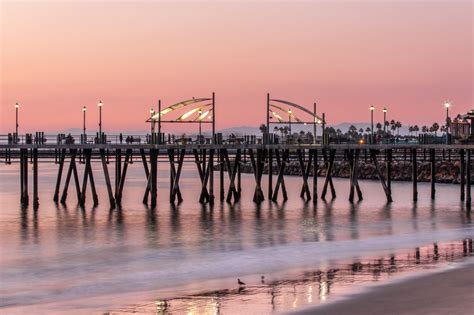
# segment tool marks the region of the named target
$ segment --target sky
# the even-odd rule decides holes
[[[0,71],[0,133],[12,132],[15,127],[15,102],[20,104],[20,132],[44,131],[49,132],[82,127],[82,107],[87,106],[88,130],[98,129],[98,100],[103,100],[103,127],[105,131],[147,130],[146,120],[151,106],[156,106],[158,98],[165,106],[193,97],[207,97],[216,92],[216,129],[240,126],[256,126],[265,122],[266,94],[312,108],[313,101],[318,103],[318,113],[325,112],[329,124],[348,122],[366,122],[370,120],[369,106],[375,105],[375,121],[383,121],[382,107],[388,107],[388,119],[400,120],[404,125],[443,122],[445,118],[444,101],[450,99],[452,114],[464,113],[473,107],[473,24],[474,8],[473,1],[285,1],[63,1],[0,1],[1,66]],[[167,130],[196,128],[184,125],[163,127]]]

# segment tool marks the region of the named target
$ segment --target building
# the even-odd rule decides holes
[[[456,139],[463,140],[467,140],[474,141],[474,109],[471,109],[468,113],[463,115],[459,115],[451,122],[450,129],[450,134]]]

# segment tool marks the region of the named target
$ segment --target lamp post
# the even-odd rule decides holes
[[[154,122],[153,118],[154,114],[155,113],[153,108],[150,108],[150,116],[151,132],[152,137],[154,133]]]
[[[376,107],[372,106],[370,107],[371,115],[371,144],[375,143],[374,142],[374,138],[373,123],[373,116],[375,108]]]
[[[446,144],[449,144],[449,131],[448,127],[449,117],[449,107],[451,106],[450,102],[446,101],[444,105],[445,105],[446,111]]]
[[[87,107],[85,106],[84,105],[82,109],[83,113],[83,142],[86,143],[87,143],[86,128],[86,115]]]
[[[292,134],[291,127],[291,118],[292,110],[290,109],[288,110],[289,118],[289,134],[290,138]]]
[[[102,143],[102,108],[103,104],[102,101],[99,101],[98,105],[99,109],[99,139],[99,143]]]
[[[202,120],[201,117],[202,114],[202,110],[200,110],[198,111],[199,117],[198,115],[199,127],[199,144],[201,144],[201,124]]]
[[[16,131],[15,138],[14,142],[17,143],[18,143],[19,135],[18,136],[19,121],[18,123],[19,119],[19,106],[18,101],[15,105],[16,115]]]
[[[383,110],[384,116],[384,120],[383,124],[384,128],[384,135],[386,131],[386,126],[385,122],[388,120],[386,120],[387,110],[388,112],[387,108],[384,108]]]

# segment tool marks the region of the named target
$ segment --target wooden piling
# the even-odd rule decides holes
[[[435,198],[436,188],[435,190],[436,174],[436,168],[435,153],[435,149],[430,149],[430,153],[431,175],[431,199],[434,200]]]
[[[110,175],[109,174],[107,165],[106,160],[105,150],[100,148],[100,152],[101,162],[104,174],[106,185],[109,200],[110,208],[110,209],[114,209],[116,205],[114,196],[113,191],[111,185]]]
[[[417,155],[416,148],[412,148],[414,149],[411,149],[412,165],[412,170],[413,190],[413,201],[417,201],[418,200],[417,181],[417,176],[418,178],[417,171]]]
[[[151,200],[150,205],[152,209],[156,208],[157,196],[157,163],[158,153],[159,155],[158,149],[151,148],[150,151],[150,164],[151,188]]]
[[[465,185],[466,181],[465,168],[465,150],[463,149],[461,149],[459,153],[460,153],[460,200],[463,201],[465,200]]]
[[[467,149],[467,154],[466,173],[466,206],[470,211],[471,207],[471,175],[472,177],[471,170],[471,149]]]
[[[317,203],[318,196],[317,189],[317,181],[318,163],[318,156],[317,149],[314,149],[313,152],[313,202],[314,204]]]
[[[38,188],[38,149],[34,147],[33,152],[33,206],[35,210],[37,209],[39,205]]]
[[[268,199],[271,200],[273,195],[273,153],[272,149],[269,149],[268,152]]]
[[[66,149],[62,149],[61,152],[59,160],[59,164],[57,177],[55,190],[54,194],[53,199],[54,202],[58,202],[59,198],[59,193],[62,176],[66,154]]]
[[[386,184],[388,189],[391,195],[391,181],[392,163],[392,158],[393,160],[392,153],[393,155],[392,149],[387,149],[389,150],[386,150],[387,155],[386,166]]]

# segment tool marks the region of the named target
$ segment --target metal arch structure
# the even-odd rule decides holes
[[[214,143],[215,127],[215,94],[213,91],[212,97],[202,98],[193,98],[179,102],[162,109],[161,106],[161,100],[158,101],[158,112],[145,121],[153,124],[153,130],[155,124],[158,123],[158,134],[161,134],[162,127],[162,123],[187,123],[212,124],[212,140]],[[171,114],[177,110],[194,105],[198,105],[175,118],[169,118],[165,115]]]
[[[276,99],[269,98],[271,94],[267,93],[267,133],[270,133],[270,124],[312,124],[313,126],[314,137],[314,141],[316,141],[316,130],[317,124],[322,124],[323,136],[324,132],[326,123],[324,112],[320,117],[316,112],[316,103],[313,104],[313,111],[309,110],[303,106],[286,100]],[[303,112],[311,116],[312,117],[311,121],[305,121],[296,116],[292,111],[287,110],[283,108],[281,104],[290,106],[290,109],[294,108]],[[282,116],[283,113],[288,115],[288,120],[285,120]],[[278,121],[270,121],[274,117]],[[292,119],[294,119],[292,123]]]

